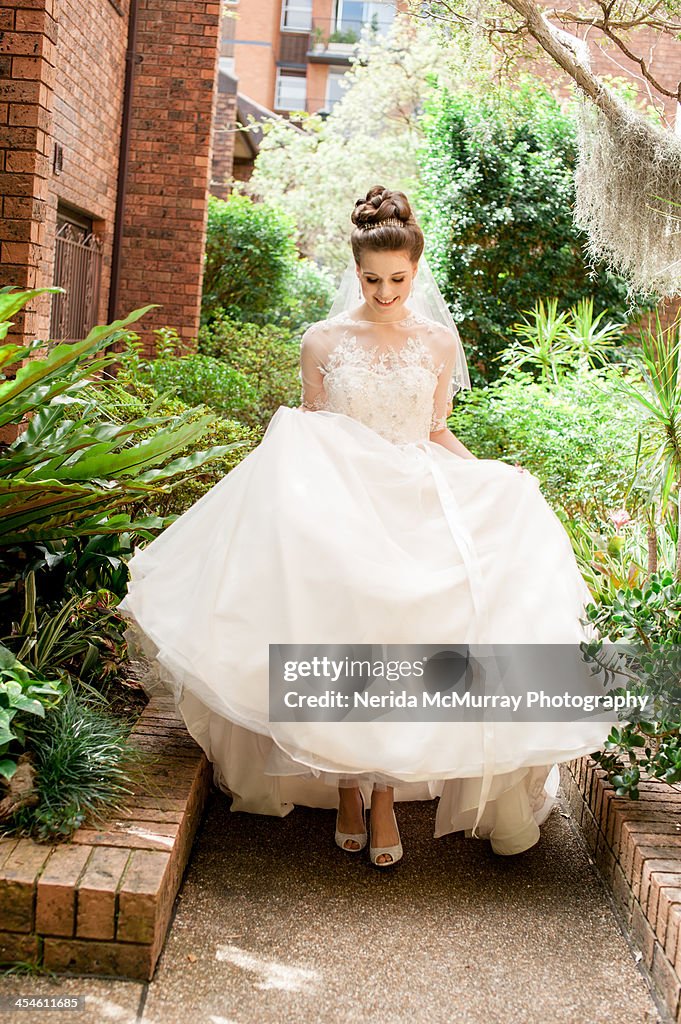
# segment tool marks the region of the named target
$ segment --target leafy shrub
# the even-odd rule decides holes
[[[618,589],[611,602],[589,606],[589,619],[596,627],[602,637],[614,641],[644,642],[647,646],[663,643],[681,645],[681,585],[674,580],[670,572],[655,573],[639,587],[623,587]]]
[[[17,808],[5,830],[44,841],[67,838],[82,824],[97,824],[130,802],[133,782],[144,778],[145,755],[129,741],[130,726],[107,713],[100,701],[85,697],[70,687],[60,702],[30,735],[28,749],[35,774],[35,801]]]
[[[19,661],[8,648],[0,643],[0,777],[8,781],[16,773],[17,759],[26,745],[26,736],[36,718],[44,718],[46,710],[56,705],[64,694],[65,680],[47,680]]]
[[[300,382],[299,371],[300,349],[299,342],[291,340],[287,331],[270,325],[261,327],[255,324],[239,323],[223,315],[217,317],[209,327],[202,328],[199,338],[199,351],[220,360],[244,375],[255,393],[255,401],[246,418],[246,422],[259,424],[265,427],[280,405],[294,406],[300,403]]]
[[[265,323],[269,312],[285,303],[292,265],[297,258],[294,241],[295,226],[289,218],[274,206],[254,202],[245,196],[233,193],[226,201],[209,195],[201,323],[208,323],[221,309],[236,320]]]
[[[204,326],[223,314],[238,322],[265,324],[275,323],[292,333],[302,334],[309,324],[323,318],[330,308],[336,287],[331,275],[312,260],[300,257],[295,246],[296,229],[292,220],[277,207],[235,193],[224,201],[210,196],[201,321]]]
[[[224,417],[241,419],[252,406],[255,400],[255,392],[245,375],[222,361],[202,354],[191,354],[180,357],[155,358],[151,361],[148,379],[158,393],[172,390],[188,405],[206,404]]]
[[[643,772],[649,778],[673,784],[681,782],[681,647],[681,585],[670,572],[652,574],[640,587],[621,587],[610,600],[587,606],[587,617],[602,637],[613,642],[621,641],[630,646],[615,648],[619,660],[613,663],[614,669],[633,674],[633,679],[627,683],[627,691],[649,698],[645,711],[628,710],[626,722],[620,727],[613,727],[602,750],[591,755],[607,772],[609,781],[615,788],[618,795],[638,799],[638,786]],[[596,659],[606,665],[613,662],[606,649],[605,653]],[[592,652],[598,652],[600,645],[591,645]],[[624,688],[616,687],[614,693],[624,693]]]
[[[2,625],[8,632],[3,639],[19,660],[35,672],[43,675],[58,673],[63,677],[99,685],[112,678],[120,671],[124,656],[124,644],[121,638],[120,621],[114,610],[119,597],[106,589],[95,592],[72,593],[68,586],[59,587],[62,574],[46,559],[46,567],[39,577],[41,585],[46,581],[52,584],[53,596],[42,590],[38,601],[35,569],[26,572],[23,579],[23,613],[18,621],[7,622],[3,617]],[[4,615],[16,608],[16,603],[3,609]]]
[[[224,454],[223,449],[196,450],[196,442],[215,418],[215,414],[195,416],[191,410],[171,419],[159,416],[115,424],[102,419],[97,393],[104,369],[116,359],[117,353],[100,351],[123,338],[126,328],[145,313],[147,306],[110,325],[95,327],[84,341],[55,344],[43,358],[36,355],[40,341],[27,346],[5,345],[0,347],[0,367],[24,359],[14,378],[0,382],[0,425],[21,424],[30,416],[28,427],[9,445],[0,445],[0,547],[143,528],[159,528],[166,524],[154,519],[144,523],[133,523],[120,508],[202,466],[206,461]],[[8,293],[0,289],[0,337],[10,315],[29,300],[34,292]],[[175,459],[178,450],[192,445],[192,455]]]
[[[54,602],[66,593],[84,596],[99,592],[108,592],[122,597],[125,592],[128,575],[126,563],[133,553],[133,532],[97,535],[83,538],[77,537],[6,549],[4,553],[5,559],[0,559],[0,570],[10,564],[10,555],[14,555],[14,564],[22,566],[24,579],[30,571],[40,575],[40,591],[47,603]],[[17,557],[20,551],[23,557]]]
[[[267,321],[292,334],[301,337],[308,326],[326,317],[331,307],[336,289],[335,283],[328,271],[320,267],[312,260],[299,257],[292,266],[287,285],[285,301],[279,309],[274,309]]]
[[[443,90],[426,104],[424,122],[426,145],[423,151],[420,205],[424,210],[423,226],[429,241],[431,265],[457,320],[470,355],[471,374],[478,380],[497,376],[493,360],[508,341],[510,326],[541,297],[555,294],[564,308],[574,305],[581,297],[593,295],[597,313],[608,307],[618,320],[626,308],[626,284],[601,269],[592,280],[582,251],[582,237],[572,222],[576,150],[574,122],[547,89],[534,78],[522,80],[517,88],[485,96],[462,92],[454,94]]]
[[[256,447],[262,437],[262,432],[258,429],[232,419],[227,419],[217,416],[203,435],[203,443],[213,447],[227,449],[222,456],[204,465],[201,473],[189,475],[170,489],[155,492],[153,496],[153,511],[166,519],[175,518],[185,512]],[[161,408],[174,409],[179,413],[189,408],[179,399],[167,399]],[[140,382],[136,387],[137,394],[142,394],[146,387],[157,398],[156,392]],[[206,407],[197,407],[193,415],[199,415],[198,410]]]
[[[222,454],[204,465],[200,473],[188,474],[171,488],[153,493],[153,508],[165,515],[180,515],[238,464],[261,440],[262,432],[239,421],[214,414],[205,430],[204,441],[211,444],[210,450],[222,449]],[[147,379],[152,371],[151,361],[142,357],[139,337],[130,331],[125,340],[125,348],[119,355],[122,364],[116,381],[109,381],[102,394],[102,404],[108,418],[125,420],[133,409],[140,416],[156,414],[187,417],[189,422],[206,414],[207,406],[202,404],[190,408],[175,392],[174,386],[160,394]],[[181,344],[176,331],[165,328],[155,332],[159,337],[159,358],[175,358],[174,354]],[[189,447],[180,455],[189,455],[193,449]],[[251,417],[246,410],[242,418]]]
[[[520,463],[539,478],[546,498],[556,509],[562,508],[568,516],[588,517],[595,511],[605,520],[609,510],[624,505],[635,457],[636,439],[632,412],[623,406],[619,395],[616,368],[606,368],[567,376],[557,384],[543,385],[524,372],[515,372],[485,388],[474,388],[459,399],[451,418],[452,431],[479,457]]]

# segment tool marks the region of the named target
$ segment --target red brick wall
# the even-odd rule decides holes
[[[47,237],[51,240],[44,252],[40,276],[46,284],[52,283],[54,271],[54,240],[57,218],[57,203],[61,201],[83,212],[93,221],[93,230],[103,243],[102,274],[96,323],[107,323],[111,260],[116,204],[117,181],[127,41],[129,0],[119,0],[120,15],[109,1],[94,4],[89,0],[59,0],[56,8],[58,20],[57,70],[54,91],[54,142],[61,145],[63,160],[61,173],[51,173],[48,180]],[[49,323],[44,323],[44,332],[48,331]]]
[[[164,325],[174,326],[187,341],[196,336],[198,329],[212,139],[221,4],[207,0],[141,0],[139,13],[137,49],[144,59],[135,77],[127,198],[117,317],[151,302],[163,305],[144,317],[144,339],[149,349],[153,340],[149,330]]]
[[[236,120],[236,89],[231,79],[221,75],[218,80],[217,104],[214,125],[213,148],[210,193],[224,200],[230,194],[234,160]]]
[[[95,231],[104,240],[103,265],[98,320],[105,321],[110,268],[127,26],[127,0],[123,17],[108,3],[93,5],[86,0],[0,0],[0,25],[4,31],[0,40],[3,106],[0,115],[7,126],[0,157],[4,162],[0,190],[4,196],[1,240],[2,283],[26,287],[44,287],[52,284],[54,268],[54,239],[59,199],[92,218]],[[48,337],[51,296],[45,295],[30,304],[24,316],[17,316],[13,334]],[[55,143],[63,147],[62,171],[57,174],[53,168]]]
[[[25,288],[42,286],[41,265],[49,242],[46,229],[49,198],[48,189],[55,73],[57,28],[53,0],[0,0],[0,189],[2,207],[0,225],[0,283]],[[45,296],[15,316],[10,336],[18,342],[23,335],[34,336],[49,307],[49,298]]]

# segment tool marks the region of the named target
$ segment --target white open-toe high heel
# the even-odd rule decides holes
[[[400,840],[396,845],[385,847],[374,847],[370,845],[369,849],[371,862],[376,866],[380,868],[384,868],[391,867],[399,861],[403,855],[403,848]],[[377,861],[381,855],[390,855],[393,859],[389,861]],[[399,838],[399,831],[395,815],[394,808],[392,812],[396,830]],[[371,833],[371,825],[370,827],[370,835]]]
[[[337,811],[335,837],[335,842],[344,852],[357,853],[364,849],[367,843],[367,833],[366,829],[361,833],[353,833],[349,834],[343,833],[338,830],[338,813]],[[364,823],[365,821],[366,808],[363,794],[360,788],[359,792],[362,802],[362,817]],[[358,847],[347,847],[343,844],[349,840],[358,844]]]

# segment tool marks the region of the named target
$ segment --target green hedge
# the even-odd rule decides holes
[[[582,249],[583,240],[572,221],[576,151],[574,122],[545,87],[534,78],[511,90],[495,91],[488,96],[442,91],[428,104],[423,118],[427,141],[421,156],[422,170],[419,206],[425,210],[422,222],[429,245],[429,258],[434,272],[453,311],[467,349],[472,378],[480,382],[498,376],[498,364],[491,362],[510,341],[510,326],[547,294],[557,296],[563,309],[575,304],[583,296],[593,295],[597,313],[608,307],[614,319],[624,319],[626,284],[602,270],[591,280]]]
[[[562,508],[570,516],[578,515],[587,518],[596,510],[604,518],[608,511],[623,505],[632,471],[636,444],[636,414],[624,406],[615,389],[616,368],[606,368],[566,377],[560,383],[547,386],[533,380],[529,373],[517,373],[505,381],[496,381],[487,388],[475,388],[458,399],[449,423],[456,436],[479,457],[520,463],[538,477],[547,500],[557,509]]]
[[[253,403],[241,418],[253,425],[265,426],[280,405],[295,406],[300,403],[300,379],[299,374],[300,344],[298,339],[291,339],[288,331],[271,325],[262,326],[249,323],[240,323],[222,314],[200,331],[198,347],[204,358],[215,358],[246,379],[254,394]]]

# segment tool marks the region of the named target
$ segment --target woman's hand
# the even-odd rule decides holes
[[[477,459],[477,457],[465,447],[461,441],[456,437],[450,429],[445,427],[445,428],[430,433],[430,440],[441,445],[461,457],[467,459]]]

